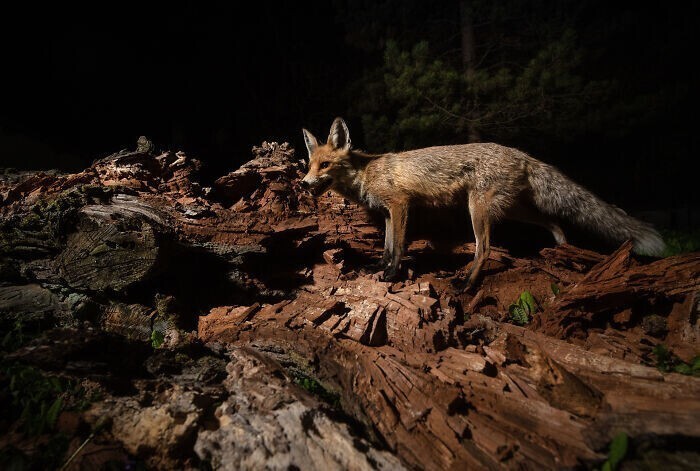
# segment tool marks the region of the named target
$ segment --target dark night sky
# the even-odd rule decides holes
[[[149,135],[161,148],[182,149],[204,161],[211,176],[234,168],[248,157],[250,147],[264,140],[288,140],[301,147],[300,127],[307,126],[322,133],[335,115],[347,116],[351,99],[344,93],[367,66],[375,65],[382,56],[367,53],[347,40],[349,26],[339,11],[351,12],[366,2],[333,2],[302,3],[298,2],[246,2],[245,9],[232,3],[227,6],[200,5],[159,7],[115,2],[84,7],[62,4],[49,7],[27,6],[0,19],[4,91],[0,108],[0,167],[81,169],[94,159],[122,148],[133,147],[139,134]],[[589,70],[590,79],[617,73],[634,86],[656,81],[696,83],[697,74],[690,76],[697,54],[695,37],[687,36],[697,23],[696,11],[684,11],[689,3],[656,2],[650,6],[632,2],[606,10],[607,2],[590,1],[586,15],[619,16],[621,22],[629,22],[628,33],[603,46],[605,53],[597,61],[604,69]],[[652,181],[655,167],[664,167],[664,147],[670,138],[687,150],[689,163],[698,157],[694,105],[685,99],[659,115],[651,125],[628,134],[624,141],[599,141],[597,136],[564,145],[545,142],[510,142],[560,166],[577,179],[608,196],[617,193],[613,183],[595,188],[596,172],[626,172],[615,164],[615,155],[633,144],[655,160],[641,171]],[[690,171],[669,175],[682,180],[668,185],[692,185]],[[697,205],[687,191],[680,201],[668,201],[665,205]],[[556,158],[571,149],[569,164]],[[653,199],[643,199],[636,203],[643,207],[653,206]],[[353,140],[362,144],[361,130],[354,131]],[[593,32],[596,22],[593,17],[585,19]],[[595,44],[593,34],[582,41]],[[641,191],[628,185],[623,192]],[[665,191],[663,186],[642,191]],[[351,126],[357,117],[349,116]],[[666,179],[669,172],[658,172]]]
[[[133,145],[138,135],[145,134],[164,147],[179,147],[217,166],[228,167],[248,155],[249,148],[265,139],[296,139],[304,122],[327,121],[346,106],[340,94],[329,103],[327,89],[342,89],[342,78],[327,79],[332,71],[343,77],[342,71],[348,68],[349,58],[332,52],[344,49],[344,31],[334,23],[334,12],[323,4],[303,12],[291,2],[276,5],[248,1],[245,9],[236,6],[170,7],[166,10],[145,6],[126,8],[121,2],[86,10],[76,7],[56,7],[41,18],[29,17],[30,11],[14,19],[4,17],[6,58],[5,90],[0,121],[2,166],[80,168],[98,155]]]

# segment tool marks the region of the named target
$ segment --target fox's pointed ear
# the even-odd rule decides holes
[[[349,150],[351,146],[351,142],[349,130],[346,124],[342,118],[338,117],[334,121],[331,127],[328,139],[328,143],[335,149],[342,150]]]
[[[302,129],[303,133],[305,142],[309,155],[310,157],[314,151],[318,146],[318,142],[315,136],[305,129]]]

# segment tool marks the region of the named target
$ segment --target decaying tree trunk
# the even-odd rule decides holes
[[[21,320],[58,328],[6,355],[9,359],[81,379],[104,394],[75,420],[99,428],[102,442],[91,443],[94,453],[73,459],[75,469],[119,456],[137,457],[153,467],[193,467],[205,462],[220,469],[455,469],[548,469],[600,465],[609,442],[620,431],[631,436],[630,459],[644,460],[644,452],[676,439],[673,452],[696,458],[700,435],[700,378],[658,370],[652,348],[663,343],[678,364],[700,354],[698,315],[700,256],[691,254],[649,262],[632,258],[629,243],[608,256],[566,245],[545,249],[535,258],[517,258],[494,248],[478,292],[462,294],[455,288],[473,254],[473,244],[460,244],[450,253],[421,240],[410,244],[407,281],[387,284],[364,268],[381,256],[383,236],[371,214],[331,193],[315,200],[298,188],[303,169],[288,144],[262,143],[249,163],[203,188],[197,181],[198,162],[181,153],[154,155],[150,146],[104,158],[79,175],[27,174],[0,179],[0,325],[6,329]],[[509,306],[527,289],[539,305],[526,326],[511,323]],[[69,428],[65,412],[58,426],[78,435],[80,427]],[[75,438],[68,451],[76,451],[82,439]]]

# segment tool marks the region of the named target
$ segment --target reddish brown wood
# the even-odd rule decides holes
[[[139,359],[152,377],[129,378],[138,393],[109,395],[81,419],[94,424],[100,416],[110,416],[109,437],[130,453],[143,454],[137,443],[148,443],[151,467],[187,467],[196,456],[221,466],[249,468],[274,466],[272,455],[250,453],[268,442],[285,464],[308,468],[325,466],[436,469],[553,469],[595,464],[604,458],[606,444],[622,430],[633,438],[675,436],[700,441],[700,379],[656,370],[651,348],[661,343],[687,362],[700,352],[697,293],[700,289],[700,254],[690,254],[653,261],[635,259],[627,243],[608,256],[567,245],[542,250],[539,256],[520,259],[494,247],[476,294],[458,291],[474,246],[461,243],[448,255],[425,241],[414,241],[407,255],[426,260],[466,261],[456,270],[421,271],[421,263],[407,262],[411,269],[406,281],[387,284],[365,267],[382,255],[383,233],[367,211],[331,193],[314,200],[297,185],[304,167],[288,144],[262,143],[248,163],[204,189],[197,179],[199,163],[182,153],[121,152],[101,160],[77,175],[39,173],[0,177],[0,255],[0,310],[3,322],[40,313],[37,319],[59,319],[62,326],[86,323],[112,333],[139,352],[152,352]],[[64,371],[82,350],[105,339],[72,332],[67,338],[18,351],[13,358]],[[293,384],[300,373],[339,397],[343,413],[361,423],[362,437],[353,436],[334,411]],[[539,307],[530,324],[520,328],[510,323],[508,308],[525,289],[533,294]],[[192,376],[172,374],[174,358],[202,342],[210,349]],[[216,369],[226,379],[200,383],[210,361],[225,362]],[[152,328],[164,330],[165,346],[154,353],[149,345]],[[84,371],[99,367],[80,359]],[[27,300],[36,293],[42,295],[36,306]],[[189,455],[176,452],[186,442]],[[85,336],[85,343],[66,346]],[[94,381],[105,381],[102,369]],[[244,424],[256,424],[246,435]]]

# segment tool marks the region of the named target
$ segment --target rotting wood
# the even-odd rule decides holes
[[[603,459],[606,445],[619,430],[632,436],[678,436],[691,443],[700,442],[700,379],[654,369],[652,347],[661,343],[687,361],[700,353],[697,293],[700,289],[700,255],[692,254],[652,261],[633,258],[627,243],[608,256],[569,245],[543,249],[539,255],[521,259],[494,247],[482,284],[475,295],[457,291],[464,266],[437,272],[421,271],[417,262],[406,281],[386,284],[365,267],[381,257],[383,234],[370,213],[332,193],[313,199],[297,186],[304,169],[288,144],[264,143],[253,150],[254,159],[206,188],[198,182],[199,162],[182,153],[119,152],[76,174],[38,173],[0,178],[0,307],[3,326],[34,314],[59,326],[87,324],[110,331],[109,341],[123,354],[136,344],[134,358],[156,379],[119,377],[132,386],[97,404],[88,417],[115,413],[109,433],[131,453],[141,453],[130,433],[136,423],[149,425],[142,438],[157,448],[150,466],[183,466],[195,458],[245,469],[273,465],[270,457],[245,451],[267,439],[282,451],[279,464],[313,467],[312,456],[322,456],[323,466],[395,469],[399,464],[411,468],[548,469],[589,465]],[[73,331],[68,337],[14,353],[14,358],[57,369],[71,365],[107,388],[108,360],[94,366],[75,351],[94,354],[100,342],[85,332],[85,346],[66,347],[81,331]],[[325,406],[294,385],[293,372],[301,372],[339,396],[343,414],[361,424],[365,437],[354,436]],[[520,328],[509,323],[508,308],[525,289],[532,293],[539,307],[530,324]],[[474,245],[459,240],[452,255],[423,242],[413,243],[409,256],[469,261]],[[201,342],[208,353],[182,366],[171,349],[190,349]],[[154,351],[147,343],[156,330],[163,329],[167,348]],[[213,370],[226,379],[223,387],[199,381]],[[232,440],[246,421],[257,425],[244,440]],[[174,451],[184,441],[194,448],[189,457]],[[226,360],[226,372],[205,365]],[[61,360],[60,351],[70,352],[76,358]],[[248,409],[235,415],[239,399]],[[28,299],[37,294],[35,313]],[[298,427],[303,417],[310,429]],[[165,427],[182,425],[171,433]]]

